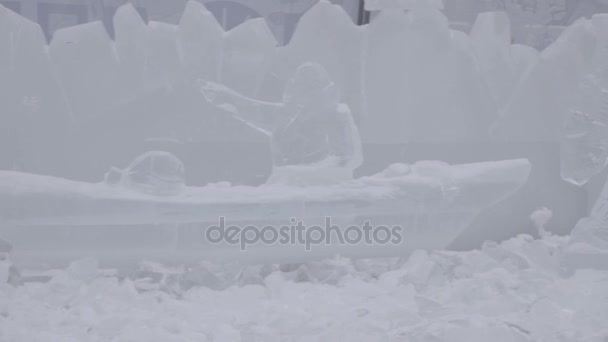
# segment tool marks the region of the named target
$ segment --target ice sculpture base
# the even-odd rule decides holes
[[[253,262],[293,262],[332,256],[338,254],[354,257],[378,257],[406,255],[416,249],[443,249],[465,230],[482,209],[496,203],[522,186],[528,177],[530,165],[526,159],[450,166],[440,162],[420,162],[413,165],[396,164],[376,175],[329,186],[300,187],[281,185],[269,185],[254,187],[218,184],[201,187],[187,187],[181,195],[166,197],[146,195],[103,183],[86,183],[51,177],[0,170],[0,235],[14,244],[12,259],[18,265],[24,267],[49,267],[62,265],[75,259],[91,256],[99,258],[100,262],[115,267],[131,265],[145,259],[181,263],[196,262],[202,259]],[[327,216],[344,230],[350,223],[360,225],[369,220],[372,225],[400,225],[404,228],[403,243],[398,245],[313,246],[312,251],[305,251],[304,246],[292,245],[253,246],[244,253],[235,245],[212,245],[205,240],[205,230],[218,222],[219,217],[225,217],[227,225],[289,225],[291,217],[302,220],[305,225],[322,224]]]

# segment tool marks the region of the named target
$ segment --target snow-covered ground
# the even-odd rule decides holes
[[[96,268],[95,260],[83,260],[73,263],[67,270],[53,271],[49,281],[26,282],[24,286],[0,285],[0,341],[20,342],[53,341],[394,341],[608,341],[608,271],[563,269],[560,265],[561,252],[570,238],[549,235],[539,240],[526,236],[519,236],[501,244],[486,243],[482,249],[468,252],[417,252],[407,259],[354,260],[339,258],[299,265],[263,265],[242,267],[236,264],[222,265],[205,264],[189,269],[171,269],[152,264],[142,265],[138,271],[123,275]]]

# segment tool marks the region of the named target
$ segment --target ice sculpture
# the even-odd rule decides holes
[[[194,80],[200,78],[211,80],[219,81],[222,67],[221,66],[223,55],[223,30],[211,12],[206,9],[204,5],[196,1],[190,0],[187,4],[178,27],[177,37],[178,41],[178,47],[183,67],[183,73],[186,78]]]
[[[0,168],[24,168],[34,172],[56,172],[58,165],[39,165],[39,161],[57,157],[56,151],[63,149],[65,136],[70,124],[70,112],[65,98],[53,73],[47,50],[46,40],[39,25],[24,18],[0,5],[0,101],[1,105],[0,116],[0,156]]]
[[[356,120],[362,119],[365,114],[365,98],[363,84],[363,56],[362,52],[365,30],[365,26],[356,26],[341,6],[322,0],[309,9],[300,19],[289,44],[279,49],[276,59],[273,63],[270,78],[267,82],[277,82],[279,88],[286,82],[296,68],[303,63],[312,61],[323,65],[342,92],[342,101],[350,107]]]
[[[119,62],[112,42],[101,22],[89,23],[61,29],[55,32],[49,48],[50,55],[75,117],[78,120],[89,119],[104,115],[110,115],[105,110],[120,102],[126,92],[125,85],[120,81]]]
[[[269,68],[275,49],[278,44],[272,32],[268,27],[264,18],[255,18],[242,23],[226,33],[221,68],[221,76],[220,82],[225,84],[243,94],[249,96],[268,98],[262,94],[260,88]]]
[[[105,183],[87,183],[53,177],[0,170],[0,235],[14,243],[13,261],[18,265],[40,266],[40,261],[57,265],[87,256],[98,256],[101,262],[121,267],[133,264],[142,259],[172,262],[191,262],[199,259],[270,263],[296,261],[332,256],[336,254],[353,257],[404,256],[417,249],[443,249],[466,229],[483,208],[493,205],[518,189],[528,178],[531,164],[524,160],[508,161],[453,165],[437,162],[422,162],[411,165],[397,164],[378,174],[335,184],[302,187],[282,184],[269,184],[258,187],[218,184],[201,187],[186,187],[176,196],[156,196]],[[217,223],[220,216],[226,216],[227,224],[267,226],[289,224],[291,217],[300,219],[307,225],[326,224],[325,217],[331,216],[331,221],[345,229],[348,224],[362,224],[366,221],[402,225],[408,232],[402,243],[393,245],[357,244],[345,245],[324,243],[307,252],[303,246],[285,245],[256,245],[244,252],[236,246],[211,244],[204,237],[206,228]],[[129,170],[144,176],[145,184],[157,184],[156,175],[161,183],[167,179],[181,174],[179,165],[172,156],[153,153],[139,159]],[[354,217],[358,220],[338,223],[339,218]],[[45,256],[44,261],[39,258],[42,252]]]
[[[425,6],[421,2],[405,13],[401,10],[382,10],[370,24],[366,48],[365,82],[369,119],[363,122],[364,141],[394,143],[476,140],[485,136],[485,130],[490,124],[494,110],[478,67],[475,56],[467,47],[467,37],[449,30],[447,18],[436,8]]]
[[[358,131],[347,105],[339,103],[339,91],[323,67],[315,63],[305,63],[297,69],[296,73],[289,81],[284,91],[282,103],[269,103],[248,98],[224,86],[208,82],[203,84],[201,90],[208,101],[232,114],[270,137],[275,169],[270,182],[306,183],[311,182],[334,182],[352,178],[352,172],[362,164],[361,144]]]

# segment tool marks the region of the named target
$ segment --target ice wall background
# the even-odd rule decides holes
[[[286,78],[301,63],[312,60],[324,65],[342,90],[342,99],[350,106],[363,136],[365,163],[357,173],[368,176],[392,163],[434,159],[457,163],[528,157],[535,167],[527,186],[507,201],[484,213],[455,246],[471,247],[488,238],[499,239],[535,229],[527,216],[540,206],[554,210],[551,228],[557,232],[568,233],[580,218],[586,215],[598,196],[603,180],[600,174],[605,161],[605,138],[601,134],[586,141],[568,140],[563,128],[578,105],[597,102],[597,108],[581,108],[586,112],[602,112],[605,76],[606,17],[600,15],[574,23],[555,43],[541,51],[526,45],[513,44],[509,17],[500,13],[484,13],[477,18],[469,34],[451,29],[442,11],[424,6],[407,12],[396,10],[376,11],[369,25],[357,26],[344,8],[324,1],[312,7],[300,20],[288,45],[281,44],[263,18],[251,19],[226,31],[204,5],[189,1],[177,25],[144,20],[133,5],[122,6],[112,18],[113,39],[103,22],[97,21],[57,30],[49,43],[38,25],[2,7],[0,24],[1,94],[4,105],[1,130],[1,168],[58,176],[76,180],[99,181],[110,166],[123,166],[145,150],[166,149],[184,160],[189,185],[200,185],[221,180],[239,184],[262,184],[270,170],[270,154],[263,136],[212,108],[201,97],[195,86],[200,78],[223,83],[249,96],[265,100],[278,100]],[[490,237],[484,226],[497,225]],[[599,80],[585,81],[587,75],[600,75]]]

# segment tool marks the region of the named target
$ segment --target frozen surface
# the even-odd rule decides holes
[[[430,253],[420,251],[405,259],[356,260],[337,258],[303,264],[265,265],[214,264],[205,262],[188,269],[166,267],[152,263],[143,263],[139,269],[120,276],[97,267],[94,259],[74,262],[68,269],[48,272],[49,282],[29,283],[19,287],[0,285],[0,339],[10,341],[103,341],[319,341],[352,340],[379,341],[517,341],[573,341],[602,342],[608,337],[605,324],[608,317],[608,274],[604,271],[579,271],[568,277],[560,276],[556,253],[567,243],[568,238],[557,237],[535,240],[528,236],[520,236],[500,244],[489,243],[479,250],[461,253],[441,251]]]

